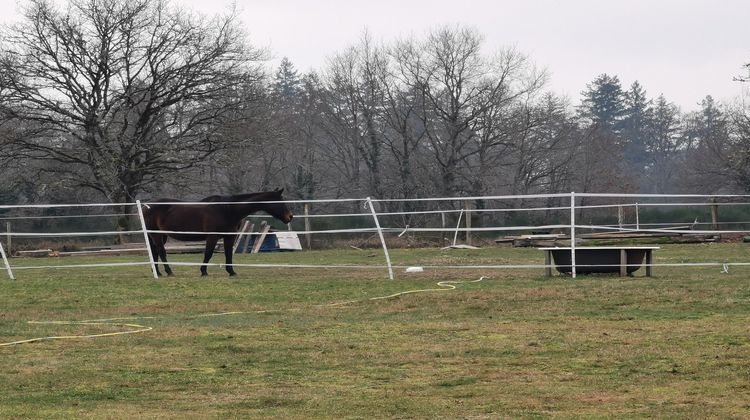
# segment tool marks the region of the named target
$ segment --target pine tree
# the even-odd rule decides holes
[[[317,181],[314,171],[316,156],[313,145],[312,136],[305,128],[307,92],[303,81],[292,63],[288,58],[284,57],[281,61],[272,85],[272,96],[274,100],[276,134],[279,142],[283,141],[287,146],[289,151],[283,158],[284,166],[291,169],[291,176],[286,180],[290,197],[308,199],[313,198]]]
[[[595,79],[592,83],[587,84],[587,90],[582,92],[583,98],[581,106],[579,108],[579,116],[591,126],[596,126],[600,129],[605,129],[617,134],[621,131],[623,118],[625,114],[624,94],[618,77],[602,74]]]
[[[681,115],[677,106],[667,101],[664,95],[660,95],[657,99],[652,111],[650,125],[645,145],[648,158],[646,169],[651,187],[643,192],[658,193],[667,193],[672,189],[683,145],[683,138],[681,134]]]
[[[583,98],[578,111],[579,122],[583,129],[581,154],[578,158],[576,173],[576,191],[587,192],[597,192],[617,190],[624,191],[629,191],[631,187],[627,166],[624,161],[624,145],[620,134],[622,130],[625,111],[624,95],[618,77],[602,74],[591,83],[587,84],[587,90],[582,92]]]
[[[301,89],[301,81],[297,71],[294,66],[288,58],[284,57],[281,61],[278,69],[274,77],[273,90],[274,97],[283,104],[288,104],[293,103],[299,94]]]
[[[635,81],[624,95],[625,108],[622,123],[621,135],[624,142],[624,157],[629,166],[638,174],[642,173],[648,160],[646,146],[648,133],[651,129],[653,114],[652,101],[646,98],[646,93],[638,81]]]

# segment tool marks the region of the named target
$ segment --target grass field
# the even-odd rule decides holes
[[[0,347],[0,418],[260,418],[499,418],[575,417],[750,418],[750,267],[732,267],[723,274],[720,267],[656,267],[653,278],[637,277],[542,277],[542,270],[431,270],[411,275],[399,270],[395,281],[387,281],[385,269],[320,269],[238,268],[239,276],[231,279],[217,267],[210,267],[211,277],[199,278],[197,267],[175,267],[176,277],[154,280],[148,267],[16,270],[16,282],[0,275],[0,343],[44,336],[92,334],[130,330],[114,323],[129,323],[154,328],[142,333],[90,339],[51,340]],[[540,264],[543,256],[536,250],[493,247],[476,251],[392,250],[394,263],[402,265],[483,264]],[[316,264],[384,264],[379,249],[243,255],[240,262],[274,262]],[[715,261],[750,262],[750,246],[739,244],[706,245],[665,245],[655,255],[655,263]],[[143,261],[143,257],[14,259],[13,265],[80,264],[105,261]],[[456,290],[424,292],[377,300],[369,299],[412,289],[433,289],[440,280],[475,280],[488,275],[482,282],[458,284]],[[31,324],[27,321],[86,320],[124,318],[104,325]],[[201,257],[187,254],[174,260],[196,261]]]

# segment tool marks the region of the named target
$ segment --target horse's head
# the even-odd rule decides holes
[[[268,201],[274,201],[274,203],[269,203],[266,210],[270,215],[288,225],[292,220],[294,216],[291,210],[287,207],[285,203],[280,201],[284,201],[283,196],[282,198],[283,189],[277,189],[269,193],[271,197]]]

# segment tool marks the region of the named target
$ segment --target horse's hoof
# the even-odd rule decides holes
[[[208,275],[208,273],[201,273],[201,277],[207,277]]]
[[[172,277],[174,274],[171,272],[167,273],[168,278],[169,277]]]
[[[228,276],[232,277],[237,276],[237,273],[235,272],[233,272],[228,274],[230,275]]]

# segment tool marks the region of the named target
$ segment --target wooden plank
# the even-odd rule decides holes
[[[258,237],[255,242],[252,250],[252,254],[254,254],[258,253],[261,247],[264,240],[270,229],[270,225],[268,224],[264,224]]]
[[[658,246],[577,246],[576,248],[577,250],[598,249],[606,250],[608,249],[645,250],[651,249],[652,250],[661,248]],[[570,250],[572,247],[546,247],[544,248],[538,248],[541,250]]]
[[[252,233],[254,229],[254,223],[251,223],[248,228],[248,234],[244,236],[242,246],[240,249],[242,249],[244,253],[248,253],[248,246],[251,236],[252,238]]]
[[[50,249],[37,249],[39,250],[17,251],[16,254],[20,257],[32,257],[36,258],[43,257],[48,257],[53,251]]]
[[[243,238],[248,236],[247,234],[250,223],[248,220],[245,220],[242,225],[241,229],[239,230],[238,237],[236,238],[232,253],[236,254],[240,244],[243,239]]]

